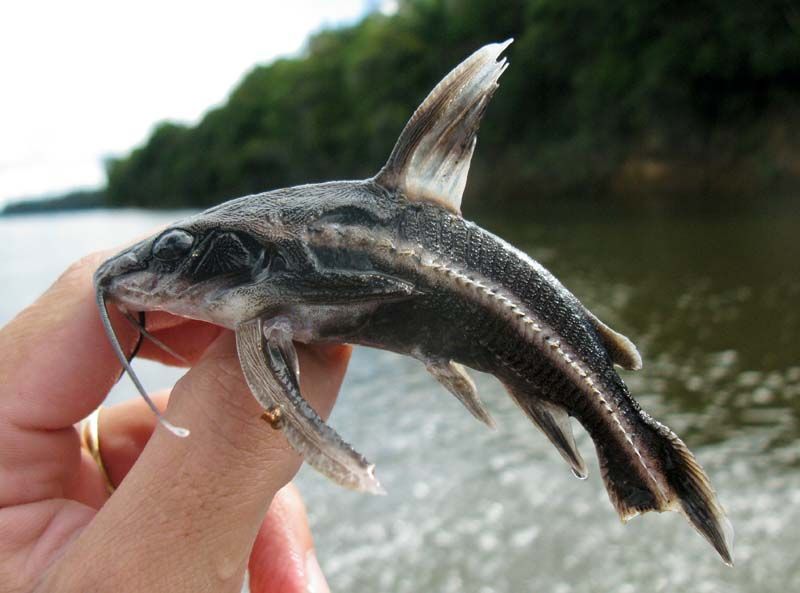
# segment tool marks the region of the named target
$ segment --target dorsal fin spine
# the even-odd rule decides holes
[[[501,43],[486,45],[471,55],[454,69],[433,89],[411,117],[400,136],[386,164],[375,177],[375,181],[387,188],[397,190],[413,201],[433,201],[456,213],[460,213],[460,205],[481,119],[488,103],[498,86],[498,79],[508,65],[505,58],[497,60],[512,40]]]

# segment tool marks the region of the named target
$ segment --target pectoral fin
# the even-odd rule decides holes
[[[496,425],[489,412],[480,400],[474,383],[462,365],[452,361],[426,361],[426,368],[438,381],[460,401],[475,418],[492,428]]]
[[[326,304],[349,303],[375,301],[386,301],[406,299],[418,293],[413,284],[402,279],[378,272],[329,270],[325,269],[313,272],[306,272],[294,281],[294,290],[301,294],[304,302],[308,303],[317,301]]]
[[[290,445],[303,456],[308,463],[318,471],[344,487],[377,494],[384,492],[374,475],[374,466],[348,444],[321,419],[300,393],[296,352],[288,328],[279,324],[265,327],[261,319],[255,319],[239,325],[236,329],[237,348],[243,372],[250,388],[257,401],[267,410],[278,426],[278,420]]]
[[[575,476],[583,480],[589,475],[586,465],[576,445],[568,414],[561,408],[540,398],[534,394],[528,394],[507,386],[508,391],[533,422],[540,428],[570,466]]]

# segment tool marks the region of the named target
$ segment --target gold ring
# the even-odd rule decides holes
[[[91,456],[97,466],[109,494],[113,493],[115,488],[110,479],[102,458],[100,446],[99,425],[99,418],[102,407],[100,407],[95,410],[83,421],[81,429],[81,444]]]

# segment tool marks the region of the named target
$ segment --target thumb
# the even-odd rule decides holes
[[[94,564],[108,567],[107,575],[127,567],[144,567],[115,586],[116,593],[129,590],[190,591],[239,591],[250,551],[263,519],[276,492],[293,478],[303,459],[291,449],[280,431],[275,431],[260,419],[261,409],[249,391],[241,372],[232,333],[226,331],[211,345],[202,359],[174,388],[166,414],[173,423],[191,429],[190,437],[179,439],[162,428],[157,429],[132,470],[75,545],[91,556]],[[307,348],[297,345],[302,372],[301,389],[311,405],[325,418],[334,403],[349,357],[350,348],[337,346]],[[101,587],[111,589],[106,575]]]

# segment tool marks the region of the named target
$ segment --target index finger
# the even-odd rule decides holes
[[[118,378],[120,367],[103,330],[95,302],[92,274],[106,254],[98,253],[87,257],[72,266],[32,305],[24,310],[0,331],[0,375],[4,382],[0,398],[1,416],[16,426],[24,428],[54,430],[71,426],[86,416],[99,405]],[[130,352],[137,339],[137,332],[114,308],[109,309],[123,349]]]

